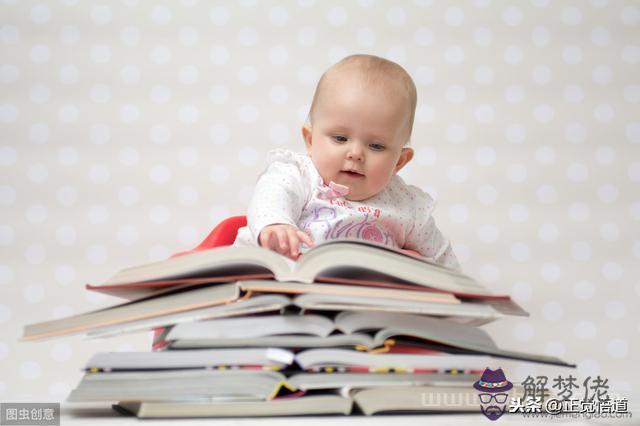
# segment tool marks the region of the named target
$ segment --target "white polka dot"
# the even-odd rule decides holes
[[[178,156],[178,160],[181,165],[188,167],[193,167],[198,163],[200,156],[199,152],[195,149],[191,147],[186,147],[179,150]],[[171,173],[170,168],[168,173]]]
[[[282,46],[275,46],[269,49],[269,59],[272,64],[279,65],[283,65],[288,63],[289,57],[288,51],[286,47]]]
[[[589,170],[586,165],[579,163],[573,163],[568,166],[567,171],[567,175],[568,179],[574,182],[582,182],[588,179],[589,175]]]
[[[20,35],[16,27],[12,25],[2,25],[0,28],[0,40],[5,44],[13,44],[17,43],[20,39]]]
[[[591,40],[594,45],[599,46],[607,46],[610,40],[610,36],[608,30],[602,27],[595,27],[591,32]]]
[[[486,166],[490,166],[495,164],[496,158],[496,153],[494,148],[490,146],[482,146],[476,151],[476,155],[475,157],[476,161],[479,165]]]
[[[505,23],[510,26],[519,26],[523,18],[523,13],[518,7],[512,6],[504,10],[502,17]]]
[[[171,11],[167,6],[163,5],[159,5],[154,7],[151,12],[151,19],[154,24],[159,25],[165,25],[169,23],[172,19],[172,15]]]
[[[0,245],[4,246],[8,246],[12,244],[14,242],[15,238],[15,233],[14,228],[8,225],[0,225]]]
[[[611,281],[618,281],[622,278],[624,274],[624,270],[620,264],[613,262],[606,262],[602,268],[602,274],[606,280]]]
[[[474,72],[474,78],[477,83],[485,85],[489,85],[493,82],[494,74],[493,69],[487,66],[482,65],[476,68]]]
[[[91,182],[95,184],[103,184],[107,183],[110,179],[111,173],[108,167],[102,164],[97,164],[91,166],[88,173],[88,177]]]
[[[90,223],[95,224],[103,224],[108,222],[110,216],[110,212],[106,206],[100,205],[94,205],[89,208],[88,213],[88,219]]]
[[[576,46],[568,46],[563,49],[562,54],[563,61],[568,64],[573,65],[578,64],[582,62],[583,55],[581,47]]]
[[[119,155],[119,159],[120,163],[126,166],[132,167],[138,164],[140,158],[140,154],[136,148],[129,146],[131,147],[125,147],[120,150]]]
[[[44,183],[47,179],[49,174],[48,175],[48,170],[45,165],[39,163],[33,165],[28,168],[27,174],[30,180],[36,184],[40,184]]]
[[[542,310],[544,318],[549,321],[558,321],[562,319],[564,315],[564,310],[562,306],[559,302],[555,301],[551,301],[544,304]]]
[[[612,79],[612,72],[610,67],[604,65],[600,65],[595,67],[592,71],[592,80],[596,83],[602,85],[606,85],[610,83]]]
[[[107,248],[102,245],[96,244],[90,246],[87,251],[87,259],[90,263],[95,265],[104,264],[108,260],[109,252]]]
[[[542,104],[535,107],[533,111],[534,118],[538,121],[542,123],[548,123],[553,120],[555,113],[555,109],[551,106],[546,104]]]
[[[433,42],[433,34],[431,28],[421,27],[416,30],[414,37],[415,41],[418,45],[423,46],[431,45]]]
[[[49,101],[50,96],[50,92],[49,88],[41,84],[37,84],[32,86],[30,90],[30,98],[34,103],[43,104]]]
[[[128,104],[123,106],[120,110],[119,116],[121,121],[128,124],[136,122],[140,116],[140,111],[137,105],[132,104]]]
[[[12,312],[10,307],[6,305],[2,304],[0,304],[0,323],[6,322],[10,320],[12,316]]]
[[[510,249],[510,255],[512,259],[519,262],[523,262],[529,259],[530,255],[530,247],[525,243],[519,242],[512,245]]]
[[[376,34],[374,30],[368,27],[366,27],[358,30],[356,37],[357,42],[361,45],[368,47],[373,47],[376,42]]]
[[[350,52],[343,46],[339,45],[337,46],[333,46],[328,49],[327,53],[327,57],[331,63],[333,63],[337,62],[346,56]]]
[[[522,125],[516,124],[512,124],[507,127],[505,131],[505,135],[508,141],[512,143],[521,143],[525,141],[526,135],[526,129]]]
[[[281,26],[285,25],[288,21],[289,17],[289,13],[285,7],[277,6],[272,8],[269,12],[269,20],[273,26]]]
[[[626,45],[622,51],[622,55],[623,61],[629,64],[637,64],[640,60],[640,47],[636,46],[632,46]]]
[[[560,279],[561,273],[561,269],[559,265],[554,263],[543,263],[541,267],[540,274],[543,279],[548,282],[556,282]]]
[[[416,119],[420,122],[425,123],[429,123],[433,121],[435,117],[435,111],[433,105],[423,104],[418,105],[416,112]]]
[[[476,193],[477,197],[481,203],[486,205],[490,205],[495,203],[497,199],[497,191],[495,187],[490,185],[484,185],[479,187]]]
[[[45,222],[48,216],[48,210],[45,206],[39,205],[34,205],[27,208],[26,217],[29,222],[33,224],[41,224]]]
[[[616,359],[625,358],[628,353],[628,344],[626,340],[618,339],[613,339],[608,342],[607,347],[607,351],[611,357]]]
[[[94,22],[99,25],[105,25],[110,23],[112,18],[112,14],[111,10],[108,6],[102,5],[98,5],[91,8],[91,17]]]
[[[538,234],[538,238],[545,242],[552,242],[557,240],[559,236],[559,231],[557,225],[553,224],[543,224],[539,227]]]
[[[490,105],[479,105],[475,110],[474,114],[478,122],[486,124],[494,121],[496,113],[494,108]]]
[[[313,67],[305,65],[298,68],[297,75],[298,80],[304,84],[309,85],[315,84],[318,79],[316,70]]]
[[[42,64],[50,60],[51,55],[50,48],[45,45],[36,45],[31,48],[30,55],[31,61],[37,64]]]
[[[69,360],[71,357],[73,352],[71,347],[67,344],[63,343],[55,343],[51,349],[51,356],[55,361],[62,362]]]
[[[505,63],[512,65],[516,65],[522,63],[524,55],[521,48],[517,46],[508,46],[505,50],[503,56]]]
[[[524,90],[521,86],[517,85],[510,85],[505,91],[505,100],[510,103],[514,104],[519,103],[523,101],[525,96],[524,94]]]
[[[226,125],[217,123],[212,125],[209,129],[209,137],[212,142],[216,145],[220,145],[225,144],[229,141],[230,137],[230,133],[229,129]]]
[[[153,262],[167,259],[171,255],[171,251],[166,247],[162,245],[154,245],[149,249],[147,257],[149,261]]]
[[[167,64],[171,60],[172,56],[171,50],[166,46],[157,46],[152,48],[149,55],[152,61],[158,65]],[[210,58],[211,61],[211,55]]]
[[[245,66],[240,69],[238,74],[238,78],[240,82],[244,85],[251,85],[255,84],[258,79],[258,75],[257,70],[253,67],[249,66]]]
[[[618,300],[611,300],[605,304],[605,312],[608,318],[615,320],[618,320],[623,318],[625,314],[625,306],[623,302]]]
[[[532,296],[533,291],[532,287],[529,283],[521,281],[513,283],[512,287],[511,294],[516,300],[521,302],[530,300]]]
[[[415,157],[417,162],[422,165],[432,165],[436,163],[437,157],[437,153],[434,148],[426,146],[428,147],[420,147],[416,149],[416,153]]]
[[[195,188],[191,187],[181,187],[178,194],[179,201],[182,205],[191,206],[197,202],[199,198],[199,193]]]
[[[270,93],[270,98],[273,103],[282,105],[286,103],[288,99],[288,91],[284,86],[280,85],[276,85],[271,88]]]
[[[243,123],[247,124],[255,122],[257,120],[259,113],[258,109],[252,105],[243,105],[237,110],[238,114],[239,120]]]
[[[598,198],[604,203],[610,204],[613,203],[617,200],[618,194],[618,190],[615,186],[608,184],[600,185],[597,190]]]
[[[580,10],[576,7],[564,7],[561,13],[561,20],[565,25],[574,26],[579,25],[582,20],[582,14]]]
[[[199,71],[197,67],[191,65],[189,66],[185,66],[180,68],[179,72],[179,76],[178,78],[181,84],[188,85],[197,83],[199,76]]]
[[[52,316],[56,319],[60,319],[66,317],[68,317],[74,314],[74,309],[70,306],[66,304],[62,304],[54,307],[52,312]]]
[[[63,105],[59,110],[58,116],[61,122],[68,124],[77,121],[80,112],[78,108],[74,105]]]
[[[152,222],[156,224],[163,224],[167,222],[170,218],[171,214],[169,209],[165,206],[161,205],[156,205],[150,209],[149,213],[149,217]]]
[[[596,337],[597,333],[597,329],[595,325],[592,321],[584,320],[586,321],[581,321],[576,324],[574,332],[577,337],[583,339],[592,339]]]
[[[465,53],[461,46],[451,46],[446,49],[445,54],[445,60],[447,63],[455,65],[464,62]]]
[[[600,104],[595,107],[593,114],[596,119],[601,122],[608,122],[612,120],[615,114],[613,109],[610,105],[606,104]]]
[[[468,173],[467,169],[464,165],[460,164],[456,164],[449,168],[448,174],[447,174],[450,181],[456,183],[463,183],[468,178]]]
[[[20,364],[20,374],[22,378],[29,380],[33,380],[37,378],[41,375],[41,368],[40,364],[34,361],[25,361]]]
[[[507,167],[507,176],[510,181],[514,183],[522,183],[527,181],[528,174],[527,167],[523,164],[513,164]]]
[[[209,16],[211,22],[218,26],[222,26],[226,25],[230,18],[230,13],[227,7],[223,6],[216,6],[211,9]]]
[[[191,27],[184,27],[180,29],[178,37],[181,43],[187,47],[191,47],[197,44],[199,40],[199,36],[197,31]]]
[[[574,295],[579,299],[586,300],[592,298],[595,290],[594,284],[588,281],[582,280],[575,283],[574,288]]]
[[[56,230],[56,240],[62,245],[71,245],[75,243],[77,236],[76,229],[69,225],[61,225]]]
[[[447,127],[446,134],[447,140],[452,143],[457,144],[464,142],[466,140],[467,134],[465,126],[460,124],[454,124]]]
[[[251,27],[244,27],[239,31],[238,35],[238,39],[241,44],[245,46],[251,46],[256,43],[258,38],[258,34],[255,28]]]
[[[312,27],[304,27],[299,30],[297,39],[299,44],[306,46],[311,46],[315,44],[316,40],[316,30]]]
[[[406,13],[404,9],[400,7],[391,7],[386,14],[387,21],[393,26],[401,26],[405,24],[406,20]]]
[[[625,26],[637,26],[640,22],[640,9],[634,6],[630,6],[628,7],[624,7],[620,12],[620,16]]]
[[[120,33],[120,38],[125,45],[134,46],[138,44],[140,40],[140,30],[137,28],[132,26],[124,27]]]
[[[69,206],[74,205],[77,200],[77,191],[75,188],[68,186],[62,186],[57,192],[56,197],[59,203],[65,206]]]
[[[577,222],[584,222],[588,220],[590,216],[590,209],[586,204],[577,202],[570,204],[568,211],[569,218]]]
[[[535,334],[535,330],[531,324],[523,322],[519,322],[514,326],[513,330],[513,334],[515,338],[521,341],[531,341]]]
[[[256,166],[258,159],[258,151],[251,147],[242,147],[238,152],[238,160],[242,165],[247,166]]]
[[[552,36],[550,31],[544,27],[536,27],[532,33],[532,40],[535,45],[539,47],[545,46],[549,44]]]
[[[56,268],[54,275],[56,282],[61,285],[66,286],[70,284],[75,280],[76,276],[76,271],[73,267],[66,265],[61,265]]]
[[[131,186],[126,186],[121,188],[118,194],[118,197],[121,203],[126,206],[132,206],[137,203],[139,199],[139,195],[137,189]]]
[[[2,64],[0,67],[0,81],[6,84],[15,83],[20,77],[20,71],[15,65],[11,64]]]
[[[522,204],[513,204],[509,209],[509,217],[512,222],[525,222],[528,218],[529,215],[527,206]]]
[[[560,357],[564,356],[566,352],[566,347],[564,343],[559,341],[553,341],[548,343],[545,347],[544,352],[547,355],[553,356]]]
[[[584,93],[582,87],[578,85],[569,85],[564,88],[563,95],[565,101],[569,103],[577,103],[581,102],[584,98]]]
[[[491,224],[484,224],[479,227],[477,232],[479,240],[485,243],[494,243],[497,239],[499,235],[499,231],[497,227]]]
[[[119,228],[116,234],[116,236],[119,242],[124,245],[129,246],[137,242],[139,237],[137,229],[134,226],[128,225]]]
[[[111,137],[110,133],[110,129],[107,125],[101,124],[98,124],[91,126],[90,131],[89,138],[92,143],[99,145],[105,144],[109,142]]]
[[[447,101],[451,103],[459,104],[465,101],[466,91],[464,87],[458,85],[454,85],[447,88],[446,97]]]
[[[632,204],[629,210],[630,212],[630,216],[635,220],[640,220],[640,202],[637,202]]]
[[[457,27],[463,24],[464,20],[464,12],[462,8],[456,7],[449,7],[445,12],[445,21],[448,26],[453,26]]]
[[[149,172],[149,177],[151,181],[157,184],[165,184],[170,181],[172,176],[171,169],[164,165],[161,164],[152,166]]]
[[[196,229],[188,226],[184,226],[179,229],[178,234],[178,241],[182,244],[186,246],[191,246],[196,244],[200,240],[200,235]]]
[[[189,125],[193,124],[198,121],[200,113],[198,108],[193,105],[189,104],[180,106],[178,113],[178,117],[180,121],[185,124]]]
[[[631,164],[628,166],[627,174],[629,178],[632,182],[640,182],[640,162],[636,162]]]
[[[98,45],[90,48],[89,56],[91,60],[97,64],[104,64],[110,61],[112,56],[112,52],[110,46],[104,45]]]
[[[480,268],[479,275],[481,282],[493,283],[497,282],[501,279],[501,274],[500,269],[496,266],[492,264],[485,264]]]
[[[28,262],[32,264],[39,264],[43,263],[46,259],[46,250],[43,244],[32,244],[27,247],[25,253],[25,257]]]
[[[536,161],[544,165],[550,165],[554,163],[556,159],[556,153],[552,146],[545,145],[540,147],[536,149],[535,156]]]
[[[640,85],[630,85],[624,87],[624,95],[625,101],[629,103],[636,104],[640,103]]]
[[[592,359],[587,359],[578,362],[578,377],[585,377],[585,378],[590,376],[594,378],[601,372],[600,364],[596,361]]]
[[[578,123],[572,123],[567,126],[565,132],[565,136],[567,140],[571,142],[576,144],[581,143],[585,141],[587,135],[587,131],[585,127]]]
[[[66,398],[72,390],[72,388],[69,384],[62,382],[55,382],[50,384],[48,388],[48,392],[51,396],[60,400]]]
[[[606,164],[610,164],[614,162],[616,158],[616,152],[613,148],[609,146],[603,145],[604,146],[599,146],[595,153],[595,158],[599,163]]]
[[[6,359],[8,355],[9,349],[8,351],[8,347],[4,342],[0,342],[0,361]]]
[[[231,174],[228,168],[224,166],[219,166],[218,165],[210,167],[209,177],[210,181],[215,184],[222,184],[227,181]]]
[[[271,143],[275,145],[282,145],[287,144],[290,140],[290,131],[289,127],[283,124],[275,124],[269,127],[269,138]]]
[[[586,242],[582,241],[578,241],[571,244],[571,254],[574,259],[580,261],[586,261],[590,259],[592,255],[592,249],[590,244]]]
[[[463,204],[453,204],[449,209],[449,216],[450,220],[454,223],[463,223],[467,222],[469,215],[468,207]]]
[[[5,205],[11,205],[15,202],[16,196],[16,191],[14,187],[6,185],[0,185],[0,204]],[[2,155],[2,151],[0,148],[0,153]],[[0,159],[2,156],[0,155]]]
[[[620,230],[617,224],[613,223],[605,223],[600,226],[600,235],[602,239],[606,241],[613,242],[618,241],[620,236]]]

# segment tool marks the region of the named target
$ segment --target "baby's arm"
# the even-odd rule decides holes
[[[299,256],[299,248],[301,241],[311,247],[312,241],[308,235],[298,229],[296,225],[306,201],[307,190],[300,165],[292,159],[286,157],[271,161],[267,168],[259,177],[247,212],[248,225],[255,242],[260,245],[295,259]]]
[[[434,204],[433,200],[426,194],[414,186],[415,192],[415,199],[416,203],[415,220],[414,224],[407,234],[405,242],[404,249],[415,250],[422,256],[433,259],[436,263],[455,270],[460,270],[460,266],[449,241],[436,226],[434,218],[431,214]]]

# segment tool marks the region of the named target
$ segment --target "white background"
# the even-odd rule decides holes
[[[638,368],[640,223],[640,5],[631,1],[479,1],[457,2],[415,1],[260,1],[217,2],[201,1],[54,1],[1,1],[0,10],[0,400],[61,400],[77,384],[84,361],[97,350],[148,350],[149,336],[143,333],[100,342],[71,338],[38,343],[18,343],[23,325],[99,308],[117,301],[84,291],[85,282],[100,282],[122,267],[167,257],[170,253],[195,246],[220,219],[245,212],[253,183],[268,150],[279,147],[303,151],[300,133],[318,77],[330,64],[351,53],[373,53],[400,62],[415,79],[419,98],[412,144],[417,154],[402,176],[437,197],[436,221],[453,243],[465,271],[499,292],[508,292],[531,313],[531,318],[507,320],[486,327],[502,347],[557,355],[580,366],[572,372],[580,381],[601,374],[617,392],[630,396],[640,385]],[[525,367],[507,372],[513,382],[545,370]]]

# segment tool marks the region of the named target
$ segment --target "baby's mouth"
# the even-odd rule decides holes
[[[342,175],[355,178],[359,178],[364,177],[364,174],[358,172],[353,170],[343,170],[339,173]]]

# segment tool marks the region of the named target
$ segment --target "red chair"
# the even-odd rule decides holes
[[[175,257],[194,252],[206,250],[217,247],[232,245],[237,235],[238,230],[247,225],[247,220],[246,216],[234,216],[226,219],[219,223],[198,246],[193,249],[173,254],[171,257]]]
[[[232,245],[235,240],[238,230],[247,225],[247,220],[246,216],[234,216],[226,219],[219,223],[198,246],[193,249],[173,254],[171,257],[175,257],[195,252],[211,249],[216,247]],[[153,346],[154,351],[160,349],[166,342],[158,340],[165,329],[164,327],[154,329]]]

